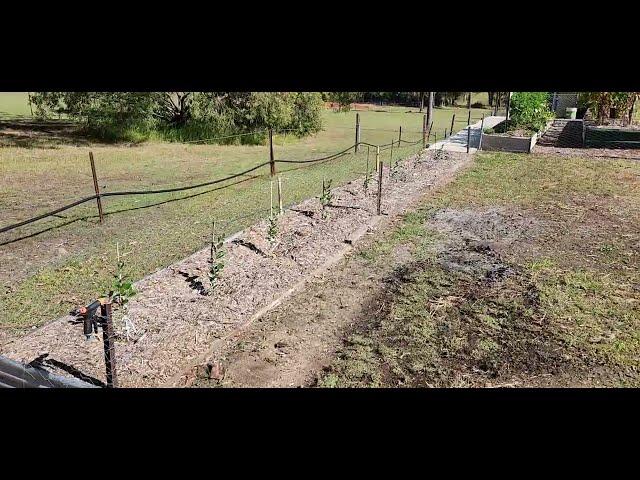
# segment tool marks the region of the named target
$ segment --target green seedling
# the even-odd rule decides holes
[[[217,238],[215,231],[215,220],[212,221],[210,247],[209,270],[210,294],[214,290],[217,285],[220,276],[224,268],[224,259],[226,252],[225,253],[222,236]]]
[[[328,216],[328,212],[327,208],[331,203],[333,198],[333,194],[331,188],[332,179],[327,180],[323,179],[322,190],[322,194],[320,198],[320,202],[322,206],[322,219],[326,219]]]
[[[277,216],[271,215],[269,218],[269,222],[267,232],[267,238],[269,242],[269,243],[273,244],[275,242],[278,232]]]
[[[114,302],[122,306],[124,306],[129,300],[129,299],[137,293],[131,280],[126,278],[124,271],[125,269],[125,263],[120,254],[119,247],[119,243],[116,244],[117,262],[117,266],[116,273],[114,277],[114,281],[112,285]]]

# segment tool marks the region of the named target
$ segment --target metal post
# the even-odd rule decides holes
[[[376,160],[375,158],[376,166],[376,173],[378,173],[379,167],[379,158],[380,148],[378,145],[376,148]]]
[[[390,158],[389,163],[391,169],[391,167],[393,156],[393,152],[394,142],[392,139],[390,153]]]
[[[402,146],[401,145],[402,137],[402,126],[400,126],[399,129],[399,134],[398,147]]]
[[[276,174],[274,155],[273,148],[273,130],[269,128],[269,136],[270,158],[270,173],[272,177]]]
[[[467,127],[467,144],[466,153],[469,154],[470,152],[470,144],[471,128],[469,124]]]
[[[92,172],[94,187],[96,195],[97,204],[99,216],[100,223],[103,223],[103,212],[100,193],[97,178],[94,160],[93,153],[89,151],[89,155]]]
[[[113,388],[117,387],[117,380],[114,342],[114,335],[112,317],[112,310],[111,299],[108,299],[106,304],[101,305],[101,315],[103,318],[103,340],[106,371],[107,387],[109,388]]]
[[[356,113],[356,122],[355,143],[355,152],[353,153],[358,153],[359,151],[359,146],[361,137],[360,118],[359,113]]]
[[[450,137],[453,133],[453,131],[455,119],[455,112],[452,117],[451,125],[450,130]]]
[[[383,170],[381,162],[378,162],[378,183],[377,210],[377,214],[380,215],[381,213],[381,206],[382,188],[382,184]],[[378,160],[379,154],[379,147],[377,147],[377,151],[376,156]]]
[[[479,141],[478,150],[481,150],[483,134],[484,126],[484,114],[481,121],[480,134],[480,136]]]
[[[510,117],[510,111],[511,93],[513,92],[507,92],[506,107],[506,121],[508,121]]]
[[[471,93],[473,92],[468,92],[467,108],[470,110],[471,108]]]

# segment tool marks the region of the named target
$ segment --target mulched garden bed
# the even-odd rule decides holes
[[[229,238],[225,243],[225,266],[216,288],[211,295],[202,294],[210,288],[207,277],[209,252],[208,246],[186,258],[135,283],[137,292],[125,309],[116,310],[114,321],[118,379],[120,387],[165,386],[175,384],[181,373],[193,365],[197,357],[206,354],[215,340],[226,336],[241,327],[261,309],[280,297],[297,282],[324,267],[330,258],[339,256],[369,228],[373,228],[381,218],[376,213],[376,182],[372,180],[366,192],[361,178],[333,190],[333,199],[326,219],[322,219],[322,206],[317,198],[309,199],[287,210],[278,220],[278,232],[275,242],[271,243],[266,239],[267,222],[263,221]],[[104,379],[103,341],[85,341],[80,326],[69,324],[70,317],[62,317],[25,336],[5,345],[3,354],[18,361],[29,362],[38,357],[49,359],[54,364],[70,366],[95,379]],[[382,217],[401,213],[433,186],[449,178],[471,160],[467,155],[429,150],[410,158],[393,171],[391,177],[387,166],[383,172]]]

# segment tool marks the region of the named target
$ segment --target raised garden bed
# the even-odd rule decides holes
[[[508,122],[504,121],[495,126],[494,128],[482,133],[481,142],[481,150],[488,151],[499,151],[531,153],[539,137],[552,125],[552,121],[549,121],[544,128],[537,132],[529,130],[519,129],[510,129]]]
[[[603,125],[599,126],[593,125],[585,125],[584,140],[585,147],[590,148],[636,149],[640,148],[640,128],[637,126],[629,126]]]

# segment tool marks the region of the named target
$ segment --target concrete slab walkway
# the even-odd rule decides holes
[[[429,146],[429,149],[440,149],[448,151],[452,151],[466,153],[467,149],[467,141],[468,137],[467,128],[464,129],[451,136],[444,140],[439,141]],[[480,138],[482,121],[478,121],[470,126],[471,130],[470,137],[470,146],[469,153],[475,153],[478,149]],[[490,116],[484,118],[484,128],[492,128],[501,122],[505,120],[506,117],[502,116]]]

